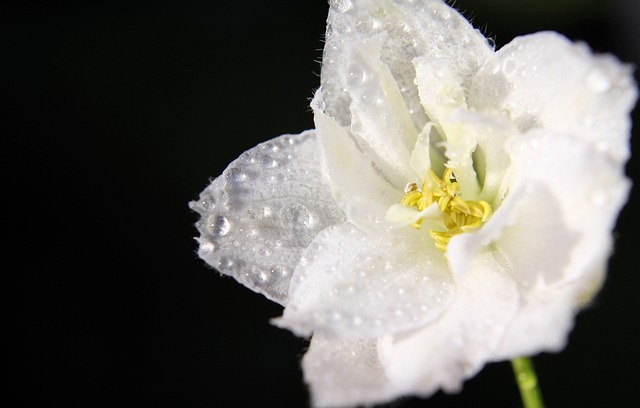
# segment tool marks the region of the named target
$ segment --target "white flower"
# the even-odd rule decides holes
[[[331,4],[319,87],[312,102],[316,128],[298,135],[283,135],[245,152],[190,205],[201,214],[199,255],[214,268],[286,307],[275,324],[312,339],[302,364],[315,406],[345,406],[385,402],[404,395],[427,396],[440,389],[453,393],[488,362],[563,349],[576,312],[595,295],[601,285],[612,248],[612,229],[631,185],[623,170],[629,155],[630,112],[637,95],[630,68],[609,55],[593,55],[586,45],[572,43],[557,33],[547,32],[521,37],[495,52],[483,36],[454,10],[439,0],[334,0]]]

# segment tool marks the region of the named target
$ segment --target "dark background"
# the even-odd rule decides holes
[[[16,347],[7,349],[18,361],[9,392],[25,406],[138,407],[305,406],[308,396],[297,364],[307,343],[268,323],[282,308],[205,266],[195,253],[196,217],[186,205],[241,152],[272,137],[313,127],[308,101],[317,85],[327,5],[321,0],[233,1],[39,1],[6,2],[0,11],[4,73],[2,95],[10,105],[2,109],[5,175],[4,210],[7,290],[19,296],[6,310],[16,321]],[[604,289],[590,308],[579,315],[565,352],[535,357],[545,398],[550,407],[640,406],[638,313],[640,306],[634,215],[638,208],[638,191],[635,187],[617,225],[617,248]],[[640,62],[637,22],[640,15],[636,0],[534,1],[458,1],[457,6],[500,46],[516,35],[552,28],[575,40],[586,40],[597,51],[614,53],[627,62]],[[497,362],[466,383],[463,393],[449,397],[440,393],[428,400],[406,399],[393,407],[453,407],[468,406],[517,407],[520,403],[509,364]],[[638,173],[638,160],[632,158],[627,171],[633,179]]]

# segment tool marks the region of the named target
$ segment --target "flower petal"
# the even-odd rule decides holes
[[[456,280],[456,296],[454,301],[440,318],[424,328],[409,333],[395,335],[391,341],[381,342],[379,348],[380,358],[386,374],[399,396],[408,395],[428,396],[441,388],[448,392],[456,392],[460,390],[464,380],[476,374],[484,365],[491,360],[502,339],[505,328],[513,318],[517,310],[519,296],[515,283],[494,258],[491,251],[483,250],[476,257],[473,267],[468,273]]]
[[[354,55],[351,57],[350,80],[345,90],[351,98],[350,110],[352,119],[350,129],[360,147],[374,162],[391,182],[398,188],[402,188],[408,179],[413,175],[409,166],[410,149],[414,146],[418,133],[396,83],[388,68],[381,60],[380,54],[385,36],[380,33],[372,38],[364,40],[354,51]]]
[[[547,205],[540,204],[537,209],[529,204],[530,209],[523,211],[514,225],[506,230],[504,238],[499,245],[510,258],[510,262],[515,265],[525,263],[521,269],[529,272],[517,272],[516,278],[527,286],[531,278],[522,274],[531,272],[532,255],[525,255],[524,246],[515,247],[514,243],[528,239],[525,235],[535,234],[550,223],[544,218],[562,217],[555,223],[562,226],[576,236],[572,239],[549,233],[547,250],[538,247],[541,253],[549,254],[557,246],[564,247],[567,254],[563,257],[558,253],[540,258],[549,258],[555,265],[544,265],[538,276],[546,286],[573,284],[581,287],[585,290],[592,291],[594,282],[601,282],[605,266],[612,249],[612,232],[620,210],[627,199],[631,183],[624,174],[623,165],[591,144],[583,140],[538,129],[529,132],[522,138],[512,140],[508,148],[513,163],[512,175],[519,185],[544,184],[548,190]],[[567,241],[564,245],[559,241]]]
[[[628,137],[631,125],[629,113],[635,102],[637,94],[630,66],[621,64],[611,55],[593,55],[586,45],[581,43],[574,44],[558,33],[544,32],[517,38],[495,53],[478,73],[471,88],[468,103],[475,108],[507,112],[522,132],[534,127],[542,127],[559,133],[570,134],[594,145],[618,162],[626,160],[629,155]]]
[[[282,317],[273,321],[276,325],[290,329],[300,336],[306,336],[314,332],[342,338],[368,338],[415,328],[433,321],[444,311],[453,298],[454,290],[451,277],[442,253],[436,249],[428,235],[412,229],[401,233],[367,234],[348,224],[343,224],[323,231],[304,253],[291,282],[290,300]]]
[[[568,334],[573,326],[576,311],[571,303],[576,296],[576,287],[568,286],[569,287],[544,288],[540,290],[533,288],[526,289],[520,288],[521,296],[518,311],[506,329],[499,346],[492,356],[495,360],[510,359],[520,356],[528,356],[537,354],[542,351],[551,352],[559,352],[565,347],[568,340]]]
[[[503,177],[509,165],[509,156],[503,151],[506,140],[519,134],[519,130],[503,115],[493,112],[480,112],[468,109],[466,98],[467,92],[463,79],[450,68],[445,61],[426,56],[414,60],[417,76],[416,81],[425,111],[437,126],[439,138],[445,149],[445,154],[448,159],[447,166],[453,168],[460,186],[463,198],[487,200],[494,205],[501,199],[504,186],[509,182]],[[436,151],[439,143],[436,139],[435,143]]]
[[[316,333],[311,340],[309,348],[303,357],[302,364],[305,380],[309,385],[313,407],[343,407],[374,403],[390,399],[394,395],[379,360],[378,353],[378,339],[364,340],[352,340],[334,339]]]
[[[387,209],[393,204],[399,202],[404,193],[389,183],[378,170],[368,157],[363,154],[350,136],[334,120],[315,108],[314,118],[318,135],[319,146],[324,174],[336,202],[347,216],[349,220],[362,229],[372,231],[389,228],[385,216]]]
[[[450,146],[465,145],[472,148],[466,151],[467,157],[459,156],[458,162],[467,167],[466,159],[472,158],[472,168],[466,176],[476,178],[480,190],[477,195],[473,196],[465,189],[470,183],[465,181],[463,177],[458,177],[458,181],[461,185],[461,191],[463,198],[488,201],[495,208],[500,204],[511,180],[508,176],[508,172],[511,161],[509,156],[504,149],[509,139],[519,136],[519,132],[513,124],[504,117],[477,111],[459,109],[453,112],[445,120],[453,122],[458,135],[459,141],[454,138],[448,139]],[[473,185],[469,190],[474,191]],[[458,151],[463,150],[457,146]],[[449,154],[449,147],[446,152]]]
[[[468,77],[478,69],[492,51],[484,36],[472,27],[465,18],[441,1],[431,1],[331,0],[321,74],[321,86],[325,95],[326,113],[343,126],[349,126],[351,122],[350,112],[351,98],[344,90],[348,89],[354,71],[352,66],[355,50],[364,42],[380,33],[386,33],[381,51],[381,61],[387,65],[400,91],[417,129],[422,129],[427,120],[422,109],[414,82],[415,74],[411,61],[419,55],[429,55],[446,60],[450,66],[454,66],[458,75]]]
[[[623,168],[608,155],[582,140],[535,128],[507,145],[512,161],[512,191],[491,219],[477,232],[452,237],[448,247],[449,260],[455,276],[461,276],[477,262],[473,254],[490,244],[502,266],[515,280],[521,293],[518,315],[509,327],[500,347],[498,358],[511,358],[521,354],[531,354],[542,351],[557,351],[564,346],[576,311],[593,297],[603,281],[607,261],[612,249],[612,231],[619,211],[626,200],[630,185],[623,172]]]
[[[411,154],[410,161],[411,170],[412,169],[418,177],[415,181],[417,185],[422,183],[428,176],[432,167],[431,152],[431,145],[430,136],[434,127],[432,123],[427,123],[418,136]]]
[[[438,230],[444,228],[445,228],[443,218],[437,202],[434,202],[423,210],[419,211],[415,208],[409,208],[401,204],[395,204],[388,209],[387,214],[387,220],[396,227],[408,227],[422,218],[422,227],[426,227]]]
[[[190,206],[201,215],[201,220],[196,224],[200,234],[198,255],[221,273],[232,276],[241,283],[273,300],[282,304],[286,302],[291,275],[300,258],[301,253],[323,228],[344,221],[344,216],[334,202],[327,186],[319,182],[322,178],[317,153],[317,144],[314,130],[296,136],[284,135],[261,144],[244,153],[237,159],[201,193],[199,200],[191,202]]]

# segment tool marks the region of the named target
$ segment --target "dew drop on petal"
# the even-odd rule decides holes
[[[592,192],[589,196],[589,200],[591,204],[598,207],[602,207],[603,206],[607,203],[608,199],[608,195],[606,191],[602,190],[597,190]]]
[[[281,222],[284,227],[291,229],[304,228],[308,228],[312,227],[313,222],[313,218],[307,207],[301,204],[295,204],[284,207],[281,211]]]
[[[352,86],[356,86],[362,84],[366,82],[368,78],[367,72],[361,64],[355,62],[350,65],[348,69],[349,77],[347,81],[348,85]]]
[[[283,278],[289,276],[289,269],[281,265],[276,265],[271,267],[271,275],[276,276],[279,278]]]
[[[446,8],[441,8],[443,9],[434,9],[432,13],[433,13],[434,17],[442,21],[445,21],[451,18],[451,14],[450,10]]]
[[[218,265],[220,269],[225,270],[229,270],[234,267],[234,263],[230,258],[222,257],[219,260]]]
[[[226,217],[219,215],[209,217],[207,229],[210,234],[215,237],[219,237],[224,236],[228,234],[230,230],[230,223]]]
[[[278,166],[278,164],[276,160],[275,160],[270,156],[265,154],[260,157],[260,163],[267,168],[274,168]]]
[[[209,194],[204,194],[200,199],[200,200],[199,204],[202,209],[206,211],[212,211],[215,207],[215,199]]]
[[[342,13],[346,12],[352,7],[352,3],[351,0],[332,0],[330,3],[331,7],[335,9],[339,12]]]
[[[505,59],[502,65],[502,71],[505,76],[509,77],[513,75],[515,73],[517,66],[516,60],[512,58],[508,58],[506,59]]]
[[[587,85],[588,89],[594,93],[604,93],[610,90],[612,84],[609,78],[601,71],[595,68],[587,77]]]
[[[199,247],[200,251],[203,255],[206,255],[214,251],[215,247],[214,244],[208,241],[202,241]]]
[[[604,153],[604,152],[608,152],[610,150],[610,146],[608,142],[603,140],[599,140],[601,141],[596,142],[595,146],[597,150]]]
[[[236,182],[236,183],[245,181],[247,179],[247,175],[238,168],[236,167],[235,167],[228,170],[225,175],[226,179],[231,182]]]

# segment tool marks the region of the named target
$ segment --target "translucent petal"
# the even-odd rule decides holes
[[[291,282],[290,300],[282,317],[274,321],[278,326],[288,328],[303,337],[314,332],[342,338],[368,338],[415,328],[433,321],[444,311],[453,298],[454,286],[442,252],[436,249],[428,235],[413,229],[399,233],[367,234],[345,223],[323,231],[304,253]]]
[[[367,231],[372,231],[389,228],[385,216],[387,209],[392,205],[399,202],[404,194],[402,190],[395,187],[387,180],[382,175],[368,157],[364,155],[347,132],[333,120],[316,108],[314,118],[316,126],[323,168],[335,200],[351,222]]]
[[[567,287],[546,288],[542,290],[532,289],[520,289],[521,295],[518,311],[506,330],[498,348],[493,355],[493,359],[510,359],[525,355],[534,355],[543,351],[550,352],[559,352],[567,345],[568,335],[574,323],[575,309],[572,303],[576,294],[576,287],[569,286]]]
[[[628,137],[631,125],[629,114],[637,97],[631,67],[620,63],[611,55],[593,55],[586,45],[581,43],[574,44],[558,33],[544,32],[517,38],[495,53],[477,74],[469,91],[469,105],[476,108],[502,111],[509,115],[522,131],[537,127],[545,128],[561,134],[570,134],[596,146],[617,161],[625,161],[629,155]]]
[[[515,283],[494,258],[490,251],[483,250],[476,257],[473,267],[468,273],[456,280],[456,297],[447,310],[439,319],[417,331],[393,336],[393,340],[379,343],[379,352],[382,364],[389,379],[399,395],[407,394],[411,395],[428,396],[441,388],[449,392],[456,392],[460,390],[463,380],[476,374],[492,358],[502,339],[505,329],[512,320],[517,311],[519,295]]]
[[[381,59],[393,76],[417,129],[422,129],[427,120],[422,109],[414,82],[415,74],[412,62],[413,58],[423,55],[429,55],[446,60],[455,69],[457,74],[465,78],[475,73],[492,51],[484,36],[472,27],[465,18],[441,1],[431,0],[423,1],[331,0],[321,74],[321,85],[325,95],[326,113],[343,126],[349,126],[351,122],[350,112],[351,96],[346,93],[354,71],[350,69],[355,48],[380,33],[386,33],[381,52]]]
[[[474,196],[465,189],[470,183],[464,184],[464,178],[456,172],[461,188],[463,198],[488,201],[495,208],[500,202],[511,180],[508,175],[511,160],[505,149],[507,141],[519,136],[519,132],[512,122],[508,121],[505,117],[476,111],[459,109],[453,112],[447,119],[455,124],[457,132],[464,138],[463,144],[467,146],[473,146],[470,151],[466,153],[472,159],[472,167],[466,177],[475,177],[480,191]],[[451,144],[457,144],[457,141],[451,140]],[[474,185],[469,189],[473,191]]]
[[[244,153],[237,159],[201,193],[199,200],[190,203],[190,207],[202,216],[196,225],[200,231],[198,255],[221,273],[232,276],[246,286],[282,304],[286,303],[289,281],[303,249],[307,247],[319,232],[328,226],[344,221],[344,215],[336,206],[326,185],[322,183],[315,132],[309,131],[299,135],[284,135],[261,144]]]
[[[445,61],[427,57],[415,60],[418,87],[424,108],[439,129],[441,139],[444,143],[448,160],[447,166],[453,167],[464,198],[486,200],[494,205],[501,199],[505,184],[509,182],[503,177],[509,166],[510,160],[504,149],[505,143],[509,138],[517,136],[520,132],[508,118],[499,112],[485,112],[468,109],[466,98],[467,91],[463,83],[463,79],[455,74]]]
[[[525,245],[516,246],[515,242],[527,240],[525,236],[533,234],[546,226],[562,225],[576,237],[570,240],[566,233],[561,238],[556,231],[549,237],[547,248],[539,248],[536,252],[548,254],[535,262],[540,263],[544,259],[549,263],[539,267],[545,285],[573,284],[586,290],[592,290],[594,285],[601,282],[605,264],[612,250],[612,232],[620,210],[626,201],[631,184],[624,174],[624,167],[609,155],[583,140],[537,129],[529,132],[522,138],[512,140],[508,147],[513,161],[512,173],[514,182],[523,185],[544,184],[549,196],[539,206],[522,211],[516,223],[506,231],[504,241],[499,244],[515,263],[536,264],[532,262],[515,259],[531,259],[533,250],[524,250]],[[555,254],[553,246],[561,246],[561,240],[569,241],[564,245],[567,255]],[[530,280],[518,273],[517,278],[525,285]],[[558,221],[552,222],[554,217],[561,217]],[[544,195],[538,194],[538,201]]]
[[[316,333],[311,340],[309,348],[303,357],[302,364],[305,381],[309,384],[313,406],[320,407],[334,407],[357,406],[364,404],[376,403],[390,399],[393,394],[378,357],[377,339],[367,340],[353,340],[333,339]]]
[[[431,169],[431,146],[430,137],[433,127],[433,123],[427,123],[418,136],[411,154],[410,165],[412,169],[418,177],[416,184],[421,185],[423,180],[427,178]]]
[[[477,232],[464,234],[452,238],[447,249],[450,263],[455,276],[464,275],[476,262],[476,254],[484,248],[493,248],[495,258],[517,283],[521,296],[517,316],[507,329],[497,357],[507,358],[544,351],[556,351],[564,347],[568,333],[572,326],[574,314],[597,292],[604,278],[605,267],[612,248],[612,232],[619,210],[626,200],[630,183],[624,176],[622,166],[585,141],[536,129],[512,141],[508,146],[512,159],[512,191],[490,221]]]
[[[414,63],[416,67],[416,80],[421,100],[425,111],[436,125],[441,139],[446,149],[447,167],[453,168],[459,183],[464,194],[475,197],[480,193],[480,188],[473,165],[472,154],[476,146],[476,141],[465,133],[460,122],[451,117],[456,111],[467,111],[466,96],[466,91],[463,84],[463,79],[448,65],[447,61],[428,56],[415,59]]]
[[[409,165],[410,152],[416,141],[418,132],[413,123],[411,117],[396,83],[388,68],[379,58],[385,35],[379,34],[372,38],[364,40],[355,50],[355,54],[350,58],[350,79],[344,91],[351,96],[351,122],[350,129],[360,147],[376,164],[385,175],[397,188],[401,188],[412,175]]]
[[[409,208],[401,204],[395,204],[388,209],[387,214],[387,218],[395,227],[407,227],[421,219],[423,219],[422,227],[428,229],[445,229],[442,214],[436,201],[423,210],[419,211],[415,208]]]

